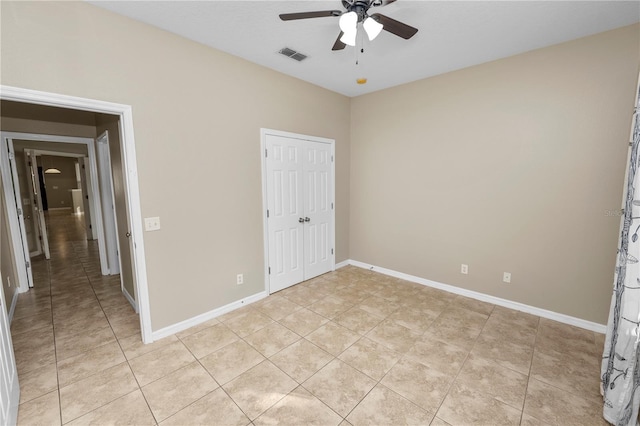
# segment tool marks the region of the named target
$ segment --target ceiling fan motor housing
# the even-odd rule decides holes
[[[350,2],[346,0],[342,0],[343,5],[348,12],[355,12],[358,16],[358,23],[362,22],[368,17],[367,12],[370,7],[375,3],[375,0],[371,1],[363,0],[357,0]]]

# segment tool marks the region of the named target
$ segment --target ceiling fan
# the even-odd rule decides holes
[[[397,0],[341,0],[346,11],[336,10],[315,11],[294,13],[280,14],[280,19],[285,21],[324,17],[340,17],[339,24],[341,31],[331,50],[340,50],[345,49],[346,45],[355,46],[358,24],[361,23],[369,39],[373,40],[383,29],[404,39],[409,39],[417,33],[418,29],[378,13],[369,14],[369,8],[375,7],[385,6]]]

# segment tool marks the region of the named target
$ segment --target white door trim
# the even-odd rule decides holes
[[[260,128],[260,137],[261,148],[260,153],[261,157],[262,187],[262,202],[263,236],[264,272],[266,294],[270,294],[269,263],[269,248],[268,229],[267,210],[268,206],[267,189],[266,141],[267,135],[270,135],[315,142],[326,143],[331,145],[331,156],[335,159],[335,140],[321,137],[311,136],[276,130],[264,128]],[[329,237],[331,246],[333,249],[331,255],[331,271],[335,270],[335,190],[335,161],[331,161],[331,189],[332,193],[331,202],[334,206],[331,210],[332,230]]]
[[[142,339],[144,343],[153,343],[146,266],[142,220],[138,179],[132,111],[131,106],[127,105],[39,91],[8,86],[0,85],[0,99],[21,102],[117,115],[120,120],[120,135],[123,146],[123,164],[127,179],[125,181],[126,194],[130,209],[129,214],[134,251],[132,257],[133,272],[136,279],[136,292],[138,304],[140,311],[140,320]]]

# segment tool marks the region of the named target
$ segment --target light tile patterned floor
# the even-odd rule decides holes
[[[52,214],[49,225],[52,232],[52,261],[35,263],[36,289],[20,296],[12,328],[22,394],[18,423],[22,425],[68,424],[257,425],[280,424],[303,425],[471,425],[521,424],[526,425],[603,425],[598,376],[603,336],[595,333],[349,266],[282,291],[261,301],[149,345],[141,344],[137,316],[120,293],[118,277],[100,277],[96,245],[85,241],[81,222],[68,215]]]

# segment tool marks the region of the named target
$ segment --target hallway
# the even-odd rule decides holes
[[[11,326],[12,335],[21,390],[18,424],[60,424],[76,417],[72,413],[84,414],[87,404],[99,403],[100,397],[81,385],[83,380],[113,366],[124,362],[123,347],[141,345],[139,318],[120,290],[120,276],[101,276],[97,241],[87,241],[83,216],[73,216],[70,210],[50,211],[47,218],[51,256],[50,262],[42,256],[33,259],[34,288],[19,296]],[[91,389],[98,392],[109,394],[106,389]]]

